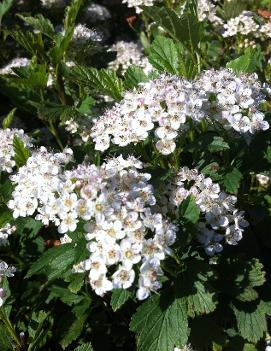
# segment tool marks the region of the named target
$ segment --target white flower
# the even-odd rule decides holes
[[[100,275],[100,277],[96,280],[90,280],[90,283],[96,294],[102,296],[109,291],[110,291],[113,289],[113,285],[111,281],[107,279],[105,275]]]
[[[0,75],[5,75],[9,74],[16,75],[13,71],[13,68],[16,68],[28,66],[30,64],[30,60],[27,58],[16,58],[12,60],[6,65],[7,66],[1,68],[0,71]]]
[[[126,268],[127,267],[121,267],[112,275],[113,281],[113,287],[119,289],[124,288],[122,289],[127,289],[132,286],[133,283],[135,278],[135,274],[134,270]]]
[[[14,166],[15,168],[15,163],[14,159],[15,153],[13,146],[13,144],[14,136],[18,137],[24,144],[24,146],[28,147],[32,146],[30,139],[24,132],[23,130],[15,129],[10,129],[6,128],[8,129],[0,129],[0,138],[1,142],[0,147],[0,173],[3,172],[12,173]]]
[[[108,67],[116,71],[120,70],[123,75],[131,65],[137,66],[143,69],[143,70],[147,75],[153,69],[147,58],[144,56],[143,51],[140,46],[133,42],[118,41],[108,50],[116,53],[116,58],[109,63]]]
[[[169,140],[163,139],[165,140],[160,140],[156,143],[156,147],[159,152],[164,155],[168,155],[174,152],[176,145],[174,141],[170,140]]]
[[[6,223],[4,227],[0,228],[0,246],[4,246],[8,245],[8,240],[9,236],[15,232],[16,230],[16,226],[12,226],[10,223]]]
[[[256,178],[259,183],[262,187],[266,188],[270,185],[271,181],[271,179],[270,175],[268,176],[267,176],[263,174],[256,174]]]
[[[140,249],[136,244],[132,244],[130,240],[126,239],[125,239],[120,242],[121,255],[122,255],[121,259],[123,266],[127,268],[127,269],[131,269],[133,265],[139,263],[141,259],[141,255],[139,254],[141,250]]]
[[[98,256],[95,255],[95,254],[91,256],[91,257],[86,263],[85,269],[88,270],[89,270],[89,277],[91,281],[93,281],[98,280],[100,276],[106,274],[107,270],[106,265],[103,259]]]
[[[135,7],[136,13],[141,13],[142,11],[141,6],[153,6],[155,1],[156,0],[122,0],[123,3],[127,3],[127,6],[130,7]]]
[[[4,276],[9,277],[13,277],[16,270],[15,267],[11,266],[8,266],[8,264],[6,262],[2,261],[0,263],[0,278]]]
[[[219,185],[212,182],[211,178],[205,178],[203,174],[199,174],[195,168],[191,170],[184,166],[180,171],[175,182],[176,184],[171,191],[170,203],[177,207],[191,194],[194,198],[195,202],[202,214],[199,224],[198,240],[203,246],[207,255],[212,255],[223,250],[222,240],[231,245],[236,245],[242,238],[242,234],[248,223],[244,218],[244,213],[239,211],[235,207],[236,197],[227,194],[220,190]]]
[[[59,7],[64,7],[66,2],[65,0],[41,0],[42,7],[43,6],[47,8],[51,8],[54,7],[58,8]]]
[[[73,233],[76,229],[78,221],[76,212],[71,212],[69,213],[65,213],[64,215],[60,215],[61,219],[61,222],[58,228],[58,232],[61,233],[65,233],[69,231]]]

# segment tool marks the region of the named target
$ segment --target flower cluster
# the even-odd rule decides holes
[[[266,188],[268,188],[270,186],[271,182],[271,174],[266,175],[264,174],[256,174],[256,178],[259,183],[261,187]]]
[[[269,126],[268,122],[264,120],[265,115],[260,110],[261,104],[265,102],[266,96],[270,94],[270,89],[266,84],[262,85],[258,79],[257,74],[241,74],[238,76],[228,69],[222,69],[220,70],[209,70],[203,73],[197,81],[198,89],[204,89],[209,96],[209,105],[206,111],[207,117],[222,124],[227,129],[233,128],[236,131],[240,133],[246,133],[248,132],[252,134],[259,130],[267,130]]]
[[[197,10],[198,16],[199,21],[201,22],[205,20],[209,20],[212,23],[219,25],[223,23],[222,19],[216,15],[216,5],[212,1],[208,0],[198,0]]]
[[[199,229],[198,240],[204,247],[205,251],[208,255],[212,255],[223,250],[222,242],[224,239],[228,245],[236,245],[242,238],[243,229],[248,226],[248,222],[243,217],[244,213],[237,210],[235,206],[237,199],[235,196],[229,195],[221,190],[219,185],[213,182],[211,178],[207,178],[196,170],[182,167],[179,172],[176,180],[175,189],[173,189],[170,201],[174,206],[180,206],[183,201],[189,196],[193,196],[198,207],[202,215],[199,224]]]
[[[120,156],[105,163],[100,167],[93,165],[80,165],[72,171],[64,171],[63,167],[70,159],[70,150],[60,154],[49,153],[44,147],[30,157],[27,162],[11,179],[16,185],[12,198],[7,205],[13,210],[13,217],[32,215],[37,212],[36,219],[42,221],[46,225],[53,221],[58,227],[58,231],[62,234],[75,231],[79,220],[83,220],[87,232],[86,238],[89,242],[87,246],[91,257],[77,266],[74,271],[89,271],[90,284],[98,295],[103,295],[107,291],[117,288],[128,289],[134,282],[136,275],[133,265],[140,263],[139,274],[139,288],[137,294],[138,299],[144,299],[148,297],[151,291],[156,291],[162,286],[158,278],[164,274],[159,263],[171,252],[169,246],[174,243],[176,227],[163,219],[160,213],[152,213],[151,208],[156,202],[152,187],[148,182],[151,175],[137,171],[143,166],[140,162],[132,157],[125,160]],[[65,242],[71,240],[66,235]],[[109,269],[112,275],[108,277]]]
[[[135,7],[136,13],[141,13],[142,11],[141,6],[153,6],[155,1],[156,0],[122,0],[122,3],[126,3],[129,8],[131,7]]]
[[[32,156],[28,158],[26,165],[20,168],[17,173],[11,176],[11,181],[15,184],[17,184],[13,193],[12,192],[13,199],[8,202],[8,207],[13,210],[13,218],[32,216],[38,209],[38,213],[36,219],[40,220],[47,226],[51,220],[52,221],[59,225],[60,219],[55,215],[59,212],[58,205],[62,201],[69,200],[65,198],[65,189],[63,189],[63,198],[56,198],[56,192],[61,193],[61,189],[66,185],[61,180],[59,175],[62,173],[62,166],[70,162],[72,156],[72,152],[70,149],[66,149],[61,153],[52,154],[47,151],[45,147],[41,147],[38,151],[34,151]],[[65,186],[70,187],[69,183]]]
[[[66,2],[66,0],[41,0],[41,4],[46,8],[60,8],[65,6]]]
[[[1,75],[16,74],[13,72],[13,68],[16,68],[28,66],[30,64],[30,60],[27,58],[14,58],[16,59],[12,59],[6,66],[1,68],[0,71],[0,75],[3,74]]]
[[[76,187],[81,196],[79,200],[80,207],[84,212],[84,218],[89,221],[93,216],[96,221],[90,221],[85,227],[87,231],[86,237],[89,242],[87,246],[91,257],[74,268],[77,272],[89,270],[90,284],[98,295],[102,295],[107,291],[116,288],[127,289],[132,286],[136,275],[136,271],[133,266],[140,263],[137,297],[141,300],[147,298],[151,291],[156,291],[162,286],[158,278],[164,274],[159,264],[170,251],[169,246],[175,242],[175,227],[163,219],[161,214],[151,212],[150,206],[154,205],[156,201],[154,196],[152,187],[147,183],[151,175],[137,171],[143,166],[140,162],[131,156],[125,160],[120,156],[103,164],[100,169],[93,165],[87,166],[80,166],[70,173],[70,177],[76,180]],[[110,278],[107,274],[116,266]]]
[[[175,346],[174,351],[194,351],[194,350],[190,344],[189,345],[185,345],[185,346],[181,348],[176,347]]]
[[[13,277],[16,270],[15,267],[11,266],[8,266],[8,264],[6,262],[2,261],[0,263],[0,284],[2,281],[3,277]],[[0,307],[3,305],[6,294],[6,293],[5,289],[0,287]]]
[[[8,245],[8,239],[11,234],[13,234],[16,230],[16,226],[13,226],[9,223],[7,223],[4,227],[0,228],[0,246],[4,246]]]
[[[145,73],[149,73],[152,69],[152,67],[147,58],[143,54],[142,50],[140,48],[136,43],[132,42],[119,41],[113,45],[108,51],[116,52],[116,56],[115,60],[111,61],[108,66],[110,68],[116,71],[120,70],[123,75],[131,65],[139,66],[138,67],[142,68]]]
[[[257,74],[236,76],[231,70],[222,69],[217,71],[211,70],[205,72],[193,82],[189,82],[177,76],[162,75],[157,79],[141,84],[141,89],[126,92],[123,100],[98,119],[94,120],[94,124],[91,131],[91,136],[95,143],[95,149],[105,151],[110,145],[110,141],[123,147],[131,143],[137,143],[147,138],[153,129],[157,139],[156,146],[157,150],[165,155],[172,153],[176,147],[175,138],[189,127],[187,121],[189,117],[196,123],[205,117],[213,124],[220,123],[227,129],[231,128],[241,133],[253,133],[258,130],[265,130],[269,128],[268,122],[264,121],[264,114],[259,111],[260,104],[265,101],[265,89],[257,79]]]
[[[26,146],[31,146],[30,139],[24,132],[22,129],[0,129],[0,138],[1,142],[0,147],[0,173],[4,171],[4,172],[11,173],[13,168],[16,164],[13,158],[15,155],[15,153],[13,145],[14,136],[17,136],[25,145]]]
[[[101,41],[102,39],[101,34],[94,30],[89,29],[86,25],[82,24],[78,24],[75,28],[74,31],[72,41],[75,45],[83,45],[89,43],[90,41],[97,42]]]
[[[94,23],[107,20],[111,18],[111,14],[110,13],[106,7],[96,3],[92,3],[88,5],[84,10],[85,19],[90,22],[93,23]]]
[[[224,28],[223,37],[227,38],[228,37],[232,37],[240,34],[244,36],[251,35],[256,38],[260,38],[262,39],[271,37],[271,22],[264,23],[259,22],[261,21],[256,21],[255,17],[255,13],[248,11],[243,11],[239,16],[229,19],[227,23],[224,24]]]

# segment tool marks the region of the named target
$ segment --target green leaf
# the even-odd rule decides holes
[[[209,291],[201,281],[198,281],[194,282],[194,287],[195,291],[194,293],[187,296],[184,300],[187,304],[188,310],[188,315],[192,317],[193,317],[198,314],[199,315],[206,314],[210,313],[214,311],[216,307],[216,302],[214,298],[215,294],[214,292]]]
[[[17,76],[11,79],[16,83],[21,84],[28,88],[34,88],[43,89],[47,87],[48,78],[49,74],[47,73],[46,66],[37,64],[33,64],[26,67],[15,68],[13,69]]]
[[[182,53],[182,54],[179,61],[179,74],[184,78],[190,80],[195,78],[198,73],[198,68],[195,64],[191,56],[192,55],[190,55],[186,53]]]
[[[14,118],[15,113],[17,109],[18,108],[13,108],[15,109],[12,109],[4,119],[2,123],[2,125],[3,129],[5,129],[9,128]]]
[[[242,309],[233,304],[231,306],[235,316],[237,324],[237,327],[242,337],[250,342],[257,343],[264,335],[267,330],[266,313],[266,309],[265,302],[261,301],[257,305],[253,304],[249,307]]]
[[[249,286],[250,287],[246,287],[244,291],[237,296],[236,295],[236,299],[242,302],[248,302],[256,300],[259,296],[256,290]]]
[[[191,195],[189,195],[181,204],[179,208],[179,210],[180,216],[190,223],[195,224],[198,222],[200,214],[200,211],[197,205],[196,205],[194,197]]]
[[[84,297],[83,296],[77,295],[69,291],[68,289],[54,285],[51,287],[50,288],[50,293],[47,300],[49,303],[52,299],[57,298],[59,298],[62,302],[70,306],[80,303]]]
[[[215,181],[217,181],[221,179],[222,177],[220,173],[219,175],[220,165],[216,162],[212,162],[201,169],[201,173],[202,173],[207,176],[209,176]]]
[[[0,323],[0,349],[4,351],[12,351],[14,350],[13,346],[13,342],[8,333],[7,329],[4,325]]]
[[[264,157],[267,161],[267,162],[271,164],[271,146],[268,146],[264,155]]]
[[[24,234],[22,233],[26,233],[28,237],[28,238],[33,239],[37,236],[39,232],[43,225],[42,222],[36,220],[30,217],[26,217],[24,218],[20,218],[16,219],[16,231],[20,236]]]
[[[237,194],[238,190],[240,186],[240,183],[243,177],[242,173],[236,168],[233,169],[233,170],[225,175],[224,178],[223,184],[227,192],[234,194]]]
[[[75,22],[79,12],[80,8],[82,4],[83,0],[72,0],[69,6],[66,7],[65,11],[64,26],[65,30],[67,30],[74,26]]]
[[[77,274],[73,274],[70,280],[70,282],[68,286],[68,288],[71,292],[76,293],[79,291],[84,284],[85,278],[85,274],[83,273],[75,273]]]
[[[13,0],[2,0],[2,2],[0,4],[0,25],[4,15],[8,12],[11,7],[13,3]]]
[[[53,25],[49,19],[44,17],[40,14],[39,14],[34,17],[30,16],[24,16],[20,14],[17,15],[26,23],[31,26],[37,31],[39,31],[53,40],[55,33]]]
[[[138,67],[134,66],[129,66],[129,67],[125,73],[124,77],[125,81],[124,80],[124,85],[126,89],[133,89],[133,88],[138,86],[138,84],[143,82],[147,82],[149,79],[142,69]]]
[[[125,302],[129,300],[134,295],[130,291],[122,289],[116,289],[114,290],[113,290],[110,303],[112,308],[114,312],[122,307]]]
[[[85,298],[81,303],[79,306],[74,307],[72,311],[74,314],[74,318],[72,322],[68,327],[68,328],[64,334],[64,335],[60,341],[60,345],[61,345],[63,349],[65,349],[74,341],[79,337],[83,330],[85,326],[86,321],[89,315],[89,310],[91,302],[91,300],[87,298]]]
[[[247,0],[233,0],[224,2],[221,11],[219,7],[218,8],[219,13],[223,19],[224,18],[226,20],[236,17],[243,11],[247,9]]]
[[[53,322],[51,317],[50,317],[48,312],[40,311],[36,312],[32,312],[31,320],[28,326],[29,341],[30,341],[28,348],[28,351],[39,351],[46,343],[49,338],[50,338],[52,334],[50,330],[51,327]]]
[[[197,18],[194,14],[187,12],[179,18],[176,12],[166,7],[161,7],[153,6],[151,7],[144,7],[144,13],[149,17],[155,21],[158,25],[162,26],[167,33],[174,39],[179,41],[183,44],[190,49],[195,49],[200,41],[201,25]]]
[[[31,267],[26,276],[27,279],[35,274],[45,273],[49,280],[56,278],[62,274],[72,265],[75,260],[75,251],[73,242],[56,247],[54,247],[46,251]]]
[[[229,149],[230,149],[230,147],[228,143],[224,141],[225,140],[221,137],[215,136],[212,141],[210,145],[209,143],[208,150],[211,152],[218,152],[223,151]]]
[[[32,54],[30,55],[36,55],[38,47],[37,42],[37,35],[30,31],[27,31],[25,32],[21,30],[17,30],[19,31],[8,31],[8,34],[21,46],[26,50]]]
[[[49,55],[52,59],[55,65],[59,64],[68,49],[69,46],[73,36],[74,28],[72,27],[66,30],[64,35],[60,34],[59,32],[55,37],[55,44],[53,48],[49,51]]]
[[[179,274],[176,280],[175,287],[177,294],[178,298],[180,298],[184,306],[186,306],[188,315],[193,318],[197,315],[201,315],[210,313],[214,311],[216,307],[217,303],[217,297],[213,287],[209,283],[210,278],[214,276],[211,270],[209,265],[205,263],[200,260],[192,259],[191,258],[186,260],[185,265],[186,270]]]
[[[14,134],[13,142],[13,146],[15,154],[14,159],[16,163],[17,167],[21,167],[21,166],[25,165],[30,155],[30,153],[27,147],[25,147],[25,145],[23,141],[18,137],[15,135]]]
[[[92,345],[90,343],[86,343],[84,344],[83,344],[75,348],[74,351],[93,351]]]
[[[82,84],[86,86],[88,89],[92,89],[94,93],[96,93],[99,95],[108,95],[117,100],[121,100],[123,91],[123,81],[117,77],[116,72],[107,69],[103,69],[99,70],[95,68],[79,66],[79,65],[75,67],[70,71],[70,79],[80,85]]]
[[[172,39],[161,36],[157,36],[151,45],[149,59],[150,63],[156,68],[161,71],[165,71],[174,74],[178,74],[179,62],[179,56],[177,47]]]
[[[59,121],[59,120],[63,122],[70,119],[75,119],[75,120],[81,117],[83,117],[83,115],[76,107],[68,105],[63,105],[46,102],[47,103],[38,103],[31,101],[31,105],[33,105],[37,110],[40,119],[48,121]]]
[[[137,333],[137,351],[172,351],[175,346],[182,346],[187,342],[188,336],[188,323],[186,310],[180,300],[176,299],[167,307],[161,307],[160,302],[160,296],[157,295],[150,298],[139,307],[133,316],[130,325],[130,330]]]
[[[93,97],[87,96],[81,103],[79,107],[77,108],[77,112],[78,111],[83,114],[86,114],[90,113],[91,109],[94,105],[95,104],[95,100],[92,98]]]
[[[228,68],[232,68],[236,73],[244,72],[245,73],[252,73],[258,70],[262,70],[262,63],[264,59],[263,55],[260,49],[247,48],[245,51],[245,54],[241,56],[236,59],[231,61],[226,65]]]

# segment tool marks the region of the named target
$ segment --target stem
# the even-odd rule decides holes
[[[56,128],[55,129],[54,125],[52,121],[49,121],[49,125],[48,128],[51,133],[55,138],[61,150],[65,149],[64,148],[64,147],[58,135]]]
[[[0,318],[4,324],[8,331],[10,335],[15,342],[19,349],[20,347],[21,349],[21,343],[11,323],[9,319],[4,312],[2,308],[0,308]]]

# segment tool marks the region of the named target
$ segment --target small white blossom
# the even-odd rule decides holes
[[[203,246],[207,254],[211,256],[223,250],[222,241],[224,240],[230,245],[236,245],[242,238],[244,230],[249,224],[244,218],[244,213],[239,211],[234,207],[237,200],[236,196],[231,196],[220,190],[220,186],[212,182],[211,178],[206,178],[195,169],[189,169],[183,166],[178,174],[175,187],[172,192],[170,203],[178,207],[190,194],[194,197],[196,203],[202,214],[199,224],[198,240]]]
[[[129,8],[131,7],[135,7],[136,13],[141,13],[142,11],[141,6],[153,6],[155,1],[156,0],[122,0],[122,3],[126,3]]]
[[[15,129],[0,129],[0,138],[1,142],[0,147],[0,173],[3,172],[12,173],[13,169],[14,168],[16,163],[14,159],[15,153],[13,146],[14,135],[15,136],[16,136],[23,142],[26,147],[30,147],[31,145],[30,138],[25,134],[23,130]]]
[[[28,66],[30,64],[30,60],[27,58],[16,58],[12,60],[11,60],[6,66],[1,68],[0,71],[0,75],[5,75],[10,74],[15,75],[14,71],[13,73],[13,68],[16,68]]]
[[[132,42],[119,41],[110,47],[109,51],[116,52],[116,56],[115,60],[111,61],[108,66],[111,69],[116,71],[120,70],[123,75],[131,65],[137,66],[143,69],[143,70],[147,75],[153,69],[146,56],[145,57],[141,48],[136,43]]]

